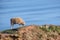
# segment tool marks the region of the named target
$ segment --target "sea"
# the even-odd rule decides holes
[[[42,25],[47,24],[60,25],[60,0],[0,0],[0,30],[4,30],[9,29],[11,28],[10,19],[16,17],[20,17],[24,20],[26,24],[24,25],[34,25],[32,24],[37,25]],[[17,24],[13,26],[15,27],[13,28],[17,28],[21,26]]]

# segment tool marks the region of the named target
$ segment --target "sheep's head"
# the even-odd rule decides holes
[[[23,27],[25,24],[25,22],[22,22]]]
[[[25,22],[22,22],[18,24],[24,26],[25,24]]]

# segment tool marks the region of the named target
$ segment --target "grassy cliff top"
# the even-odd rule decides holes
[[[54,31],[55,33],[55,31],[59,33],[60,33],[60,26],[56,25],[32,25],[46,32],[49,32]],[[29,26],[25,26],[23,27],[12,29],[5,30],[0,33],[10,33],[8,34],[16,33],[17,30],[18,32],[18,29],[25,28]],[[13,32],[12,33],[12,31],[13,31]]]
[[[60,40],[60,26],[54,25],[28,25],[30,26],[25,26],[14,29],[10,30],[12,29],[2,31],[1,33],[3,33],[2,36],[3,34],[6,35],[4,33],[12,35],[11,34],[15,35],[16,33],[19,38],[19,40]]]

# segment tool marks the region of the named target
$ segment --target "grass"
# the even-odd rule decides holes
[[[43,27],[37,26],[35,26],[42,30],[46,32],[51,32],[51,31],[55,32],[55,31],[59,33],[60,33],[60,26],[53,25],[49,25],[49,27],[47,29],[45,25],[41,26]],[[2,31],[1,33],[7,33],[11,34],[16,33],[16,31],[19,29],[17,28],[12,30],[11,29]],[[21,28],[23,28],[22,26]]]
[[[5,30],[0,33],[3,33],[12,34],[16,33],[17,29],[8,29],[10,30]]]

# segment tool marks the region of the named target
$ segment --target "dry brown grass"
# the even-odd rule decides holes
[[[43,25],[41,28],[40,26],[36,25],[25,26],[25,27],[22,27],[14,30],[14,29],[12,34],[14,34],[14,33],[17,34],[17,36],[14,35],[13,37],[12,35],[8,36],[8,38],[10,37],[11,40],[15,40],[16,39],[16,40],[60,40],[60,26],[55,26],[55,25],[48,25],[49,27],[46,27],[46,25]],[[11,32],[12,30],[9,30]],[[15,39],[13,39],[14,37]],[[8,30],[7,31],[8,31]],[[5,32],[5,31],[4,31]],[[18,36],[18,37],[17,37]],[[6,38],[6,37],[5,37]],[[16,37],[16,38],[15,37]],[[12,38],[12,39],[11,38]],[[7,39],[6,39],[7,40]]]

